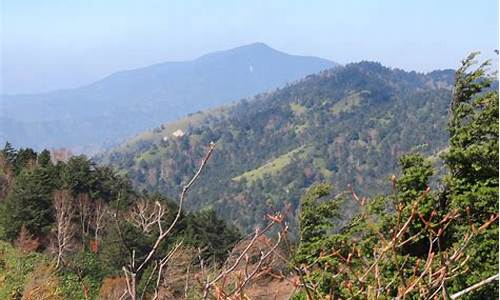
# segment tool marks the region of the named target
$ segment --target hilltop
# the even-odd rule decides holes
[[[435,71],[425,74],[387,68],[378,63],[360,62],[323,71],[270,93],[264,93],[216,110],[197,113],[143,134],[99,158],[102,163],[111,163],[131,178],[137,188],[161,192],[168,195],[175,195],[201,157],[206,145],[213,140],[217,145],[213,160],[200,181],[193,189],[188,205],[192,209],[213,208],[222,216],[246,230],[261,222],[265,213],[290,206],[293,212],[297,212],[300,195],[314,182],[321,181],[332,182],[339,192],[345,190],[350,183],[362,194],[374,194],[389,186],[386,178],[397,170],[398,157],[408,151],[417,150],[431,156],[446,147],[448,135],[445,129],[454,75],[452,70]],[[352,204],[346,204],[345,215],[353,212]],[[176,131],[182,135],[172,135]]]

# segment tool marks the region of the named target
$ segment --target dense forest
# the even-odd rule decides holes
[[[439,152],[447,147],[446,123],[454,75],[452,70],[439,71],[423,74],[387,68],[377,63],[361,62],[338,67],[307,78],[271,93],[263,94],[222,109],[192,115],[185,119],[144,134],[98,160],[104,164],[110,164],[127,174],[137,188],[160,192],[169,195],[176,195],[200,157],[205,145],[212,141],[217,144],[217,150],[206,174],[193,189],[188,209],[212,208],[246,232],[255,225],[264,223],[264,214],[290,206],[297,215],[300,195],[314,182],[325,181],[332,183],[337,189],[344,190],[350,183],[363,195],[385,192],[387,179],[396,170],[398,157],[406,152],[414,150],[437,157]],[[347,202],[344,214],[351,215],[355,208]],[[171,135],[179,128],[184,132],[182,136]]]
[[[486,71],[487,64],[475,65],[476,54],[471,54],[454,74],[446,71],[423,75],[388,69],[373,63],[354,64],[307,78],[296,84],[229,108],[204,114],[196,127],[191,124],[155,144],[154,138],[173,127],[160,128],[147,144],[141,139],[121,152],[103,158],[129,169],[130,178],[110,167],[98,165],[84,156],[65,157],[46,150],[14,149],[8,142],[0,153],[0,299],[295,299],[492,299],[498,296],[499,97],[497,89],[490,89],[496,79]],[[233,219],[250,234],[245,235],[225,220]],[[185,211],[186,206],[205,209]],[[256,200],[269,199],[264,205]]]
[[[105,299],[116,299],[113,293],[121,281],[117,279],[122,273],[122,267],[128,264],[127,258],[129,249],[134,249],[134,255],[138,260],[147,254],[154,235],[158,230],[153,223],[145,227],[152,219],[155,205],[162,205],[164,222],[172,221],[178,210],[177,203],[160,195],[135,192],[126,178],[119,176],[109,167],[100,167],[84,156],[75,156],[63,161],[55,161],[48,150],[38,153],[30,149],[14,149],[7,143],[0,155],[0,299],[38,299],[37,293],[52,295],[48,299]],[[228,225],[217,217],[212,209],[193,213],[180,212],[180,217],[168,238],[159,245],[158,252],[163,253],[179,240],[186,249],[200,249],[199,255],[210,263],[222,261],[241,236],[236,228]],[[46,285],[47,290],[37,291],[40,285]],[[53,257],[55,264],[50,263]]]

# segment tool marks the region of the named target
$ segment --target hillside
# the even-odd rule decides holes
[[[208,54],[191,61],[161,63],[144,68],[119,72],[87,86],[79,88],[32,95],[1,95],[0,103],[0,142],[9,141],[19,147],[47,148],[66,147],[78,152],[82,151],[90,153],[103,148],[115,145],[137,133],[152,128],[158,124],[174,120],[187,114],[228,103],[235,100],[278,87],[312,73],[332,67],[335,63],[319,58],[290,55],[273,49],[261,42],[232,49]]]
[[[244,230],[262,222],[265,213],[289,205],[297,213],[299,199],[305,188],[318,181],[332,182],[338,191],[344,190],[351,183],[359,193],[371,196],[390,186],[387,177],[397,170],[397,160],[401,154],[416,149],[428,155],[434,154],[447,146],[446,122],[454,74],[451,70],[439,71],[423,74],[387,68],[377,63],[361,62],[321,72],[271,93],[261,94],[216,111],[198,113],[139,136],[130,142],[99,158],[101,163],[111,163],[130,176],[137,188],[173,195],[179,192],[178,188],[190,175],[209,142],[214,141],[217,145],[214,156],[204,175],[194,188],[187,205],[192,209],[211,207]]]

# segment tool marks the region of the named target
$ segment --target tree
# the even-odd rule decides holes
[[[300,229],[300,244],[304,247],[325,239],[328,228],[332,226],[332,218],[336,215],[337,203],[334,201],[323,199],[331,193],[331,186],[324,184],[318,184],[311,187],[306,193],[301,200]],[[321,197],[322,199],[327,201],[320,202]]]
[[[58,268],[63,263],[64,263],[67,252],[71,250],[73,245],[72,240],[75,232],[74,227],[73,220],[75,209],[74,199],[72,197],[70,191],[64,190],[62,191],[55,191],[54,196],[53,205],[55,213],[55,239],[53,247],[56,254],[56,268]]]
[[[56,270],[53,265],[49,264],[44,264],[42,263],[36,267],[34,271],[31,273],[27,283],[25,285],[23,293],[22,300],[36,300],[40,299],[53,300],[64,300],[60,288],[60,283],[57,276]]]
[[[95,177],[93,173],[95,169],[95,165],[89,160],[85,156],[81,155],[82,156],[75,156],[70,158],[66,164],[62,173],[62,177],[64,188],[72,191],[74,196],[85,193],[89,194],[95,184]]]
[[[44,149],[44,150],[38,154],[38,164],[43,167],[47,167],[52,164],[51,159],[50,153],[48,150]]]
[[[27,230],[36,237],[42,237],[50,231],[51,224],[54,220],[52,213],[52,198],[53,182],[48,172],[42,168],[36,168],[32,169],[23,169],[15,180],[10,193],[2,203],[0,207],[0,224],[4,229],[4,238],[11,240],[16,238],[22,226],[25,225]]]
[[[15,162],[17,154],[17,150],[13,148],[12,144],[7,141],[2,151],[1,151],[4,157],[8,162],[12,164]]]
[[[24,149],[22,148],[17,151],[17,153],[14,165],[14,170],[17,174],[18,173],[24,168],[31,165],[32,166],[36,163],[37,159],[37,154],[34,150],[30,148],[29,148]]]
[[[420,198],[419,202],[418,211],[419,215],[428,220],[432,214],[442,216],[447,207],[440,207],[436,195],[430,191],[421,197],[423,191],[428,189],[429,181],[434,172],[434,170],[430,162],[421,155],[417,153],[404,154],[400,159],[401,175],[397,180],[395,176],[392,178],[395,190],[393,202],[395,213],[388,215],[384,220],[384,226],[388,227],[395,226],[397,222],[401,222],[397,217],[405,219],[411,215],[413,209],[412,205],[416,199]],[[408,243],[403,252],[416,256],[426,255],[429,247],[428,241],[425,237],[423,228],[426,226],[423,221],[417,220],[411,223],[406,234],[408,238],[413,237],[414,242]]]
[[[446,181],[448,192],[448,200],[452,208],[468,211],[461,216],[461,225],[454,226],[457,232],[466,233],[469,229],[467,224],[471,223],[477,227],[492,214],[498,213],[499,158],[498,145],[499,128],[498,123],[499,100],[498,91],[489,88],[493,79],[487,72],[486,68],[490,62],[483,62],[479,67],[472,69],[478,53],[472,53],[462,62],[462,66],[457,70],[455,85],[449,118],[450,146],[444,158],[449,171]],[[487,231],[473,242],[467,252],[471,258],[468,264],[471,270],[470,274],[459,277],[455,283],[458,288],[467,287],[487,277],[498,273],[498,224],[493,224]],[[480,300],[498,295],[498,283],[484,289],[474,297]]]
[[[323,293],[327,293],[332,289],[336,288],[337,284],[333,282],[333,274],[335,270],[329,269],[327,272],[325,266],[332,262],[326,261],[321,261],[317,258],[322,256],[322,253],[331,249],[333,245],[340,241],[338,235],[332,234],[333,226],[333,218],[338,216],[338,200],[327,197],[331,195],[331,186],[323,183],[314,185],[307,191],[301,199],[301,210],[299,218],[300,234],[300,239],[299,244],[295,258],[295,264],[312,266],[315,269],[307,276],[306,281],[313,281],[317,283],[319,290]]]
[[[212,209],[208,209],[188,215],[186,222],[186,227],[182,234],[185,243],[205,250],[204,251],[203,255],[205,259],[212,258],[217,262],[222,262],[230,252],[234,245],[242,237],[236,228],[229,225],[223,220],[218,218],[214,210]]]
[[[465,266],[468,260],[465,250],[477,236],[481,235],[498,220],[498,214],[493,215],[470,234],[462,234],[456,243],[445,249],[440,248],[440,240],[447,236],[446,231],[455,223],[459,215],[458,211],[450,211],[442,216],[432,214],[426,218],[420,211],[420,205],[431,189],[427,188],[410,203],[401,203],[402,208],[395,211],[391,216],[398,222],[393,222],[390,226],[386,226],[384,215],[388,213],[370,206],[379,203],[358,197],[352,190],[352,200],[360,204],[360,214],[353,219],[349,225],[338,233],[333,232],[325,236],[324,241],[335,238],[335,242],[331,243],[316,254],[306,257],[300,265],[295,264],[293,271],[306,276],[299,276],[303,292],[307,292],[307,299],[447,299],[451,299],[482,286],[487,282],[491,282],[493,278],[484,278],[486,281],[476,281],[473,289],[456,290],[450,285],[457,276],[470,273]],[[403,254],[405,245],[417,242],[422,236],[429,240],[426,254],[416,257],[409,254]],[[424,224],[417,235],[409,231],[421,222]],[[406,216],[402,213],[407,211],[408,206],[410,213]]]

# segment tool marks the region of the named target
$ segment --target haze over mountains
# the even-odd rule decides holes
[[[147,67],[115,73],[90,85],[75,89],[61,90],[42,94],[12,95],[1,95],[0,100],[0,143],[8,141],[19,147],[47,148],[66,147],[78,152],[91,153],[116,144],[139,132],[197,111],[229,103],[236,100],[279,87],[310,74],[336,66],[334,62],[319,58],[290,55],[273,49],[261,42],[232,49],[208,54],[191,61],[161,63]]]

